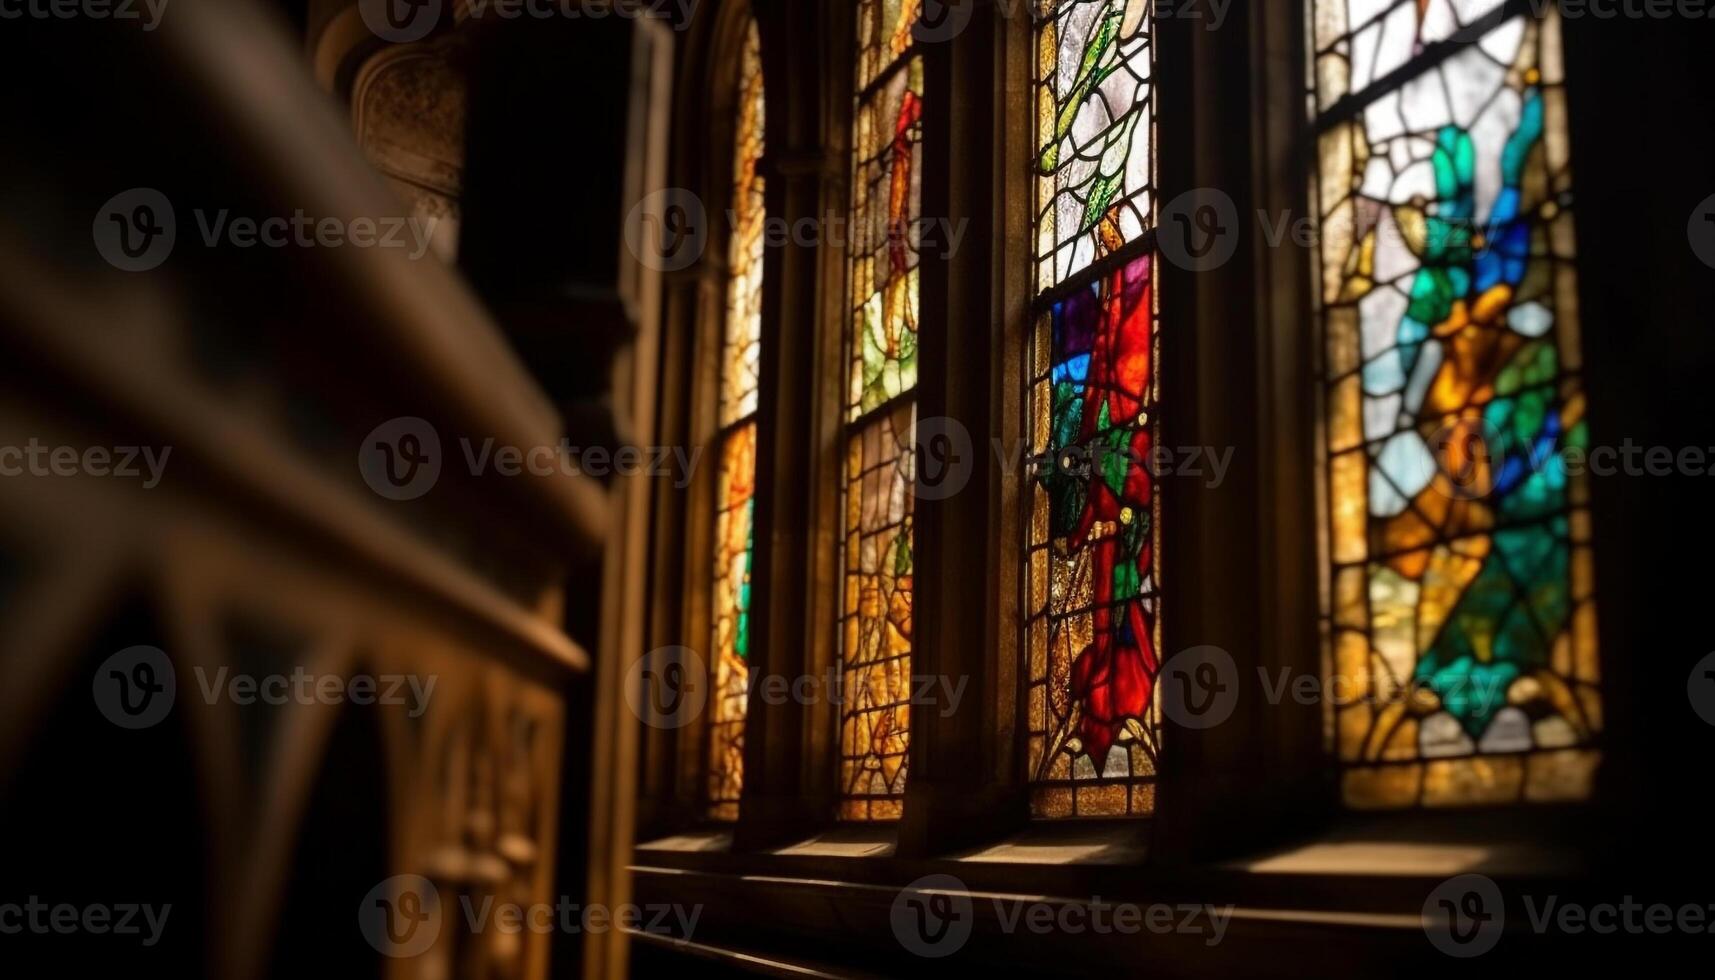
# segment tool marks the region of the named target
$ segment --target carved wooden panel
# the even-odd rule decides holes
[[[352,88],[352,114],[354,130],[363,153],[419,216],[438,219],[434,239],[436,252],[449,260],[455,255],[465,161],[466,79],[459,60],[462,44],[457,35],[434,41],[382,49],[360,68]]]

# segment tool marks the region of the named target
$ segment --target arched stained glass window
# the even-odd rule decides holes
[[[1151,96],[1152,30],[1149,0],[1040,0],[1037,23],[1035,260],[1037,292],[1029,368],[1029,431],[1038,463],[1029,493],[1026,650],[1028,753],[1032,813],[1039,817],[1105,817],[1147,814],[1153,810],[1160,734],[1156,678],[1159,666],[1159,495],[1147,464],[1160,422],[1154,267],[1154,101]]]
[[[764,149],[765,98],[757,27],[751,22],[744,44],[737,90],[731,236],[728,254],[727,300],[720,363],[719,421],[721,426],[717,509],[715,517],[713,595],[715,674],[708,742],[707,806],[710,817],[736,820],[742,786],[744,727],[747,701],[756,464],[756,414],[758,393],[765,219],[764,179],[757,169]]]
[[[1581,798],[1590,788],[1602,723],[1586,487],[1564,467],[1563,453],[1586,445],[1559,16],[1551,3],[1539,17],[1497,0],[1315,0],[1311,19],[1312,105],[1321,166],[1312,194],[1322,225],[1318,294],[1323,343],[1328,574],[1324,582],[1331,742],[1343,768],[1343,798],[1355,807],[1457,806]]]
[[[854,111],[850,267],[850,309],[845,341],[849,369],[846,410],[840,657],[845,695],[840,706],[840,818],[851,820],[894,819],[900,817],[907,771],[913,592],[912,480],[919,303],[919,265],[915,229],[920,213],[923,66],[912,45],[912,28],[919,14],[919,0],[861,0],[858,11],[857,97]]]

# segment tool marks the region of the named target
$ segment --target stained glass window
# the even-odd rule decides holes
[[[921,0],[858,0],[858,59],[857,84],[860,89],[867,87],[896,64],[911,46],[913,29],[921,13]]]
[[[1572,199],[1558,13],[1509,15],[1499,0],[1316,0],[1312,20],[1312,111],[1318,133],[1320,170],[1313,192],[1323,230],[1317,291],[1323,338],[1328,575],[1324,583],[1330,742],[1342,765],[1344,799],[1356,808],[1459,806],[1581,798],[1590,788],[1602,723],[1586,486],[1565,468],[1563,452],[1586,445],[1585,401],[1580,374]]]
[[[854,143],[858,157],[855,168],[853,214],[853,335],[850,340],[850,415],[855,418],[884,404],[915,386],[917,374],[917,338],[919,295],[917,219],[919,212],[921,174],[917,165],[921,130],[922,65],[915,57],[899,69],[858,105]]]
[[[1152,46],[1149,0],[1042,0],[1043,22],[1038,29],[1037,130],[1037,282],[1040,289],[1051,288],[1140,238],[1152,224],[1154,106],[1151,97]]]
[[[1036,458],[1028,518],[1026,659],[1028,752],[1032,813],[1039,817],[1111,817],[1152,813],[1159,746],[1159,497],[1149,464],[1159,422],[1153,240],[1153,120],[1148,5],[1144,0],[1062,0],[1044,3],[1038,30],[1036,270],[1039,290],[1029,368],[1029,431]]]
[[[719,416],[722,434],[714,543],[714,678],[708,739],[707,802],[710,817],[736,820],[742,786],[743,734],[747,701],[751,572],[754,549],[755,423],[758,390],[765,213],[764,180],[757,169],[763,150],[765,104],[758,32],[753,22],[749,29],[739,67],[736,111],[732,226],[728,257],[727,304],[722,345]]]
[[[913,572],[912,503],[914,407],[908,402],[882,411],[850,440],[847,449],[845,576],[846,585],[842,643],[845,702],[841,722],[843,817],[847,819],[897,819],[905,781],[909,726]]]
[[[852,820],[893,819],[900,817],[907,767],[912,621],[913,546],[911,497],[919,303],[918,222],[920,211],[923,67],[911,46],[911,27],[918,14],[918,0],[863,0],[859,6],[858,92],[854,111],[850,267],[851,306],[845,342],[849,367],[846,401],[846,477],[844,489],[840,655],[843,679],[840,719],[841,818]]]

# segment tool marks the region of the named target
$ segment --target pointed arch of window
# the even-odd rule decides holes
[[[1036,5],[1035,146],[1034,300],[1027,369],[1027,431],[1037,462],[1027,493],[1026,634],[1024,641],[1030,810],[1039,818],[1136,816],[1153,812],[1161,733],[1156,679],[1160,661],[1160,496],[1147,463],[1161,423],[1155,275],[1155,110],[1150,0],[1042,0]]]
[[[1310,90],[1320,169],[1311,191],[1322,229],[1316,292],[1322,348],[1326,672],[1337,697],[1326,722],[1346,805],[1361,808],[1445,807],[1585,798],[1590,792],[1602,724],[1587,486],[1563,465],[1563,454],[1586,446],[1586,408],[1581,377],[1569,148],[1558,9],[1491,0],[1315,0],[1309,4]]]
[[[859,0],[857,7],[857,62],[852,140],[848,317],[844,334],[846,365],[839,656],[845,692],[839,711],[839,817],[846,820],[899,819],[907,774],[913,595],[912,436],[915,422],[919,315],[919,262],[913,230],[920,216],[924,70],[912,33],[920,15],[920,0]]]
[[[704,803],[707,817],[718,820],[737,820],[743,784],[744,731],[749,688],[751,580],[754,551],[754,513],[756,482],[756,422],[761,354],[761,314],[766,213],[764,178],[758,167],[763,155],[766,103],[757,25],[748,20],[737,65],[730,214],[719,359],[717,460],[718,464],[711,558],[712,684],[704,759]]]

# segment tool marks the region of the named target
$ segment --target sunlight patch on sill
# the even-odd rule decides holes
[[[1080,826],[1060,824],[1049,824],[1036,827],[999,843],[959,856],[959,861],[1032,865],[1129,864],[1142,862],[1147,854],[1147,835],[1142,825],[1110,825]]]
[[[896,835],[891,828],[842,828],[772,851],[774,855],[795,856],[860,858],[888,857],[895,853],[897,842]]]
[[[722,851],[730,851],[733,835],[729,830],[714,830],[676,835],[637,845],[638,851],[676,852],[680,853]]]
[[[1315,843],[1231,866],[1244,871],[1267,874],[1420,875],[1448,876],[1491,867],[1497,857],[1495,848],[1488,846],[1392,842],[1363,842]]]
[[[962,857],[958,860],[974,862],[989,862],[1046,865],[1089,863],[1113,863],[1113,846],[1106,843],[1039,843],[1006,842]]]

